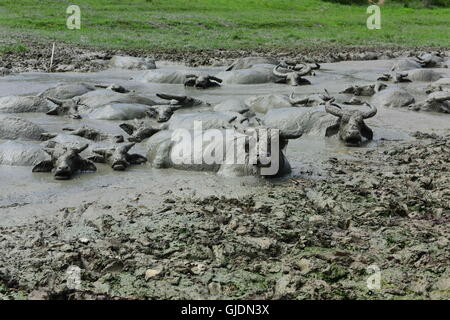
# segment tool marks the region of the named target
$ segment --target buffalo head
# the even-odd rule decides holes
[[[393,80],[394,83],[408,82],[412,82],[411,80],[406,77],[408,77],[408,73],[406,72],[397,72],[393,74],[388,73],[384,73],[382,76],[377,79],[377,81],[388,81]]]
[[[96,171],[96,166],[91,161],[83,159],[79,154],[89,146],[86,144],[80,148],[57,146],[54,148],[47,148],[43,150],[51,156],[51,160],[44,160],[37,164],[32,170],[32,172],[51,172],[54,168],[54,177],[58,180],[69,180],[75,172],[82,171]]]
[[[128,154],[129,150],[136,144],[135,143],[128,144],[114,148],[106,149],[96,149],[92,151],[97,155],[87,158],[95,162],[104,163],[109,163],[114,170],[119,171],[123,171],[131,165],[136,164],[141,164],[146,162],[148,160],[144,156],[137,154]]]
[[[312,83],[308,80],[303,78],[303,76],[312,75],[314,74],[313,71],[315,67],[304,64],[302,68],[298,67],[295,69],[287,68],[283,68],[287,71],[283,72],[277,70],[283,66],[279,64],[273,68],[273,74],[278,78],[277,83],[285,83],[294,86],[309,84]],[[321,66],[317,67],[318,68]]]
[[[54,98],[50,97],[46,97],[46,99],[57,105],[46,113],[48,115],[67,115],[75,119],[80,119],[81,117],[78,112],[78,107],[80,102],[80,98],[78,97],[70,99],[65,100],[61,100]]]
[[[387,87],[387,85],[381,82],[376,82],[375,84],[367,85],[361,85],[363,86],[357,85],[353,85],[340,92],[340,93],[353,94],[356,96],[371,96]]]
[[[121,135],[112,135],[104,133],[96,129],[85,126],[83,126],[79,128],[74,130],[68,129],[64,129],[70,131],[71,131],[70,135],[75,135],[89,140],[96,141],[100,141],[109,140],[115,143],[120,143],[124,142],[124,137]]]
[[[158,127],[147,124],[144,122],[135,122],[134,124],[124,123],[119,125],[122,130],[123,130],[131,136],[131,137],[127,139],[131,142],[141,142],[146,139],[150,137],[156,133],[164,129],[166,127],[162,126]]]
[[[101,88],[113,91],[119,93],[128,93],[131,91],[120,85],[114,84],[108,84],[110,85],[104,84],[96,84],[95,87],[100,88]]]
[[[326,112],[335,116],[338,118],[336,123],[326,129],[326,135],[327,137],[338,134],[340,139],[348,146],[360,146],[363,137],[369,140],[373,140],[373,131],[365,124],[364,120],[375,116],[378,110],[366,103],[364,104],[370,108],[368,111],[352,110],[344,110],[336,104],[334,104],[333,101],[327,101],[325,108]]]
[[[169,120],[176,110],[183,108],[192,107],[202,105],[208,106],[209,104],[197,99],[187,96],[172,95],[170,94],[157,93],[156,95],[160,98],[169,101],[169,104],[165,105],[160,105],[154,106],[153,110],[155,111],[157,122],[166,122]]]
[[[186,78],[185,84],[183,85],[197,88],[204,89],[212,87],[220,86],[220,82],[221,84],[223,80],[216,77],[208,75],[203,75],[199,76],[195,75],[187,75]]]
[[[290,139],[296,139],[302,136],[302,130],[298,130],[290,131],[268,128],[264,126],[260,126],[255,128],[248,128],[243,131],[245,135],[249,136],[245,143],[246,152],[250,157],[250,154],[256,155],[256,160],[253,164],[253,168],[263,176],[268,177],[275,177],[283,175],[290,172],[291,168],[289,163],[285,155],[286,148]],[[274,163],[275,160],[278,163]]]

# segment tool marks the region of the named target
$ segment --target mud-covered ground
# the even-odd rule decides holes
[[[383,121],[374,119],[376,142],[371,148],[352,149],[351,156],[336,151],[336,158],[320,158],[322,172],[318,176],[312,165],[298,158],[298,153],[288,153],[289,158],[304,165],[304,169],[296,167],[294,178],[279,181],[229,182],[227,187],[212,174],[206,178],[199,173],[188,177],[174,172],[154,174],[151,180],[139,170],[111,179],[107,171],[96,183],[81,178],[65,188],[56,197],[56,185],[49,185],[49,180],[31,180],[18,169],[11,169],[10,179],[19,173],[9,191],[0,226],[0,299],[330,299],[450,299],[450,172],[450,136],[447,129],[441,127],[446,118],[417,113],[395,113],[382,109]],[[283,57],[307,56],[305,60],[326,61],[384,59],[401,56],[414,56],[431,48],[413,50],[365,48],[327,49],[318,54],[319,49],[292,51],[269,50],[251,51],[153,52],[99,50],[58,44],[52,70],[47,69],[52,46],[35,43],[26,51],[4,53],[0,65],[14,72],[47,71],[59,72],[70,71],[86,72],[105,69],[109,58],[116,54],[147,55],[159,60],[184,61],[189,65],[228,65],[232,58],[262,54]],[[399,127],[413,126],[428,131],[406,139],[392,123],[402,120],[407,123]],[[381,287],[369,289],[366,282],[375,276],[373,270],[380,270]],[[45,197],[40,203],[33,195],[25,198],[25,193],[38,187]],[[207,191],[221,189],[224,197],[205,195]],[[331,73],[323,75],[323,80],[342,79]],[[376,70],[385,68],[385,61],[378,65],[365,67]],[[347,77],[329,90],[339,91]],[[19,92],[30,89],[11,81]],[[338,67],[359,70],[359,65]],[[75,188],[77,183],[85,183],[84,188]],[[302,148],[314,146],[312,140]],[[440,135],[430,134],[436,129]]]
[[[331,44],[327,45],[319,45],[312,47],[293,49],[276,48],[270,49],[265,48],[255,49],[231,50],[160,50],[154,51],[130,49],[126,50],[103,49],[69,44],[60,42],[55,43],[55,53],[52,68],[49,67],[52,54],[52,42],[32,39],[23,35],[16,35],[25,46],[24,50],[7,50],[1,55],[0,68],[5,68],[14,73],[35,71],[42,72],[69,72],[73,71],[82,72],[92,72],[106,69],[110,58],[115,55],[127,55],[143,57],[150,57],[158,61],[182,62],[189,66],[211,65],[216,66],[229,65],[235,59],[247,56],[270,56],[281,58],[299,59],[306,62],[333,62],[355,60],[365,60],[388,59],[410,56],[414,57],[427,52],[438,52],[448,56],[450,54],[447,49],[428,47],[406,48],[397,47],[341,46]],[[15,38],[15,42],[20,41]]]
[[[450,135],[417,134],[414,142],[387,141],[375,149],[355,151],[355,158],[344,160],[329,158],[328,179],[313,179],[303,176],[276,184],[266,183],[251,194],[240,197],[179,197],[167,192],[160,207],[145,206],[146,193],[134,192],[128,201],[112,202],[108,205],[94,201],[75,207],[68,207],[50,216],[18,226],[0,228],[0,298],[27,298],[38,299],[53,298],[76,299],[146,298],[153,299],[366,299],[450,299],[450,293],[450,223]],[[380,270],[381,288],[368,289],[369,267]],[[73,280],[79,270],[81,282]]]

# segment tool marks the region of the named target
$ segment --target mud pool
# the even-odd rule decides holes
[[[151,196],[141,200],[151,207],[158,207],[163,196],[171,193],[190,197],[216,195],[238,196],[256,192],[260,186],[280,182],[293,177],[327,178],[324,170],[330,157],[343,158],[352,158],[356,149],[345,146],[335,138],[327,138],[311,135],[305,135],[299,139],[290,141],[286,155],[293,169],[292,174],[281,179],[261,180],[253,177],[225,178],[217,176],[213,173],[180,171],[172,169],[153,169],[150,164],[135,166],[124,172],[115,172],[108,165],[97,164],[98,172],[77,175],[70,181],[56,181],[51,174],[33,174],[30,167],[0,166],[0,225],[14,224],[32,216],[55,215],[61,208],[77,206],[81,203],[96,202],[105,204],[130,199],[138,193],[150,192]],[[325,63],[314,77],[308,77],[312,85],[294,87],[281,84],[224,85],[206,90],[197,90],[177,84],[142,83],[138,80],[129,80],[139,76],[143,71],[112,69],[95,73],[23,73],[0,78],[0,96],[13,95],[33,95],[60,83],[80,82],[110,84],[119,84],[140,94],[154,99],[156,93],[166,93],[193,96],[214,105],[231,97],[241,100],[257,95],[274,94],[288,95],[294,91],[297,97],[321,92],[325,89],[341,103],[349,97],[338,93],[353,84],[363,85],[373,83],[380,75],[389,71],[394,61],[376,60],[329,63]],[[390,141],[409,141],[414,139],[410,134],[417,131],[441,134],[450,130],[450,114],[411,111],[406,108],[378,108],[378,114],[366,122],[374,130],[374,140],[361,148],[375,149]],[[85,125],[113,134],[124,134],[118,125],[121,121],[94,120],[90,119],[75,120],[64,117],[49,116],[42,113],[22,113],[14,115],[30,120],[50,132],[59,132],[66,127],[76,128]],[[389,83],[389,87],[396,86],[404,87],[418,101],[426,98],[425,89],[429,82]],[[158,62],[158,69],[191,69],[181,65],[177,65],[166,62]],[[223,71],[225,67],[195,68],[213,74]],[[450,69],[432,69],[445,77],[450,77]],[[208,108],[177,110],[177,112],[202,112]],[[145,152],[142,145],[137,145],[135,150]],[[361,97],[370,102],[370,97]]]

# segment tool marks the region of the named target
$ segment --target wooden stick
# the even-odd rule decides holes
[[[55,43],[53,43],[51,58],[50,62],[50,66],[48,71],[51,72],[51,71],[53,64],[54,57],[55,47]]]

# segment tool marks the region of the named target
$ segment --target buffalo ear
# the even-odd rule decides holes
[[[338,120],[334,125],[327,127],[326,131],[325,136],[328,137],[335,135],[339,132],[340,125],[340,121]]]
[[[142,164],[146,162],[147,162],[147,158],[141,155],[137,154],[132,154],[127,156],[127,161],[132,164]]]
[[[137,128],[132,125],[127,123],[122,123],[124,124],[120,124],[119,127],[127,133],[127,134],[132,135],[133,133],[136,129]]]
[[[97,169],[95,165],[92,161],[83,159],[80,163],[80,171],[91,171],[95,172]]]
[[[362,125],[361,132],[362,136],[363,136],[368,140],[372,140],[373,138],[373,132],[364,122]]]
[[[58,115],[58,108],[60,107],[55,107],[46,112],[47,115]]]
[[[184,86],[194,86],[196,81],[196,78],[189,78],[184,82]]]
[[[50,160],[46,160],[42,161],[33,167],[32,172],[51,172],[54,166],[52,161]]]

